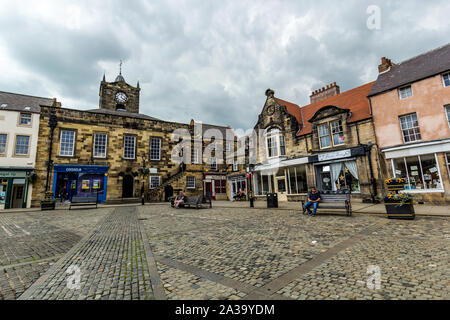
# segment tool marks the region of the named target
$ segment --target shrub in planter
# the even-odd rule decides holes
[[[391,193],[386,196],[384,200],[386,211],[389,219],[404,219],[413,220],[415,217],[415,213],[413,204],[413,200],[411,196],[407,194],[393,194]]]

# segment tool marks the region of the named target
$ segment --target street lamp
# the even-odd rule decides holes
[[[52,158],[53,142],[54,131],[58,123],[55,111],[51,110],[49,121],[50,133],[49,156],[47,166],[47,170],[46,185],[45,189],[47,193],[49,186],[49,180],[50,170],[53,164]]]
[[[248,185],[249,193],[250,207],[253,208],[254,208],[254,201],[253,192],[252,185],[253,187],[252,178],[254,167],[254,165],[253,164],[249,164],[248,170],[249,178],[249,187]]]

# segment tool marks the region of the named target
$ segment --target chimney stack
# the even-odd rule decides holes
[[[395,65],[391,60],[386,58],[387,57],[382,57],[381,59],[381,63],[378,67],[379,71],[379,73],[382,73],[388,71],[391,67]]]
[[[311,104],[325,99],[336,95],[340,94],[340,87],[335,83],[337,82],[333,82],[325,87],[321,87],[323,88],[318,90],[313,91],[310,97]]]

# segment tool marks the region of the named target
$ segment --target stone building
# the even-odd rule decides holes
[[[228,128],[211,125],[202,125],[198,137],[201,143],[200,152],[192,153],[197,158],[192,162],[186,162],[184,148],[176,152],[179,159],[173,158],[173,152],[179,147],[179,140],[174,140],[172,135],[175,130],[183,130],[190,138],[196,135],[194,131],[198,125],[193,121],[188,124],[165,121],[139,113],[139,83],[135,88],[126,83],[121,74],[112,82],[107,82],[104,76],[100,86],[100,98],[99,109],[87,110],[80,110],[49,106],[42,107],[40,121],[36,165],[37,180],[33,192],[33,203],[36,207],[44,195],[47,182],[47,170],[50,165],[49,189],[54,192],[55,198],[65,198],[69,200],[76,196],[97,196],[100,202],[121,202],[138,201],[143,191],[151,201],[165,200],[179,190],[183,190],[190,196],[205,194],[205,187],[210,188],[211,193],[215,193],[215,180],[220,181],[224,178],[215,179],[226,171],[227,164],[203,165],[202,152],[212,139],[200,140],[204,131],[213,129],[223,131]],[[57,123],[53,136],[53,144],[49,143],[51,138],[50,117],[56,118]],[[219,185],[216,189],[226,197],[226,191]]]
[[[373,112],[373,116],[378,144],[381,150],[382,166],[384,170],[383,175],[387,178],[404,178],[407,183],[403,192],[412,194],[416,201],[440,204],[448,204],[450,200],[450,50],[450,44],[441,47],[398,64],[394,64],[390,59],[383,58],[379,67],[379,76],[369,95]]]
[[[277,193],[280,201],[296,201],[304,197],[309,189],[314,186],[323,191],[338,192],[351,192],[352,197],[368,201],[373,201],[380,197],[382,188],[375,134],[367,96],[374,83],[372,82],[351,90],[341,93],[339,87],[334,83],[312,93],[311,104],[302,107],[275,97],[273,91],[269,89],[266,93],[267,99],[255,129],[263,131],[258,134],[258,146],[260,151],[258,157],[258,165],[255,166],[253,182],[256,196],[262,196],[268,193]]]

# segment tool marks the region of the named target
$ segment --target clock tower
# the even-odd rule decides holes
[[[99,95],[100,97],[99,105],[100,109],[105,109],[115,111],[124,111],[132,113],[139,113],[139,102],[140,90],[139,81],[136,88],[126,83],[120,70],[120,74],[116,78],[114,82],[107,82],[104,75],[102,82],[101,80]]]

